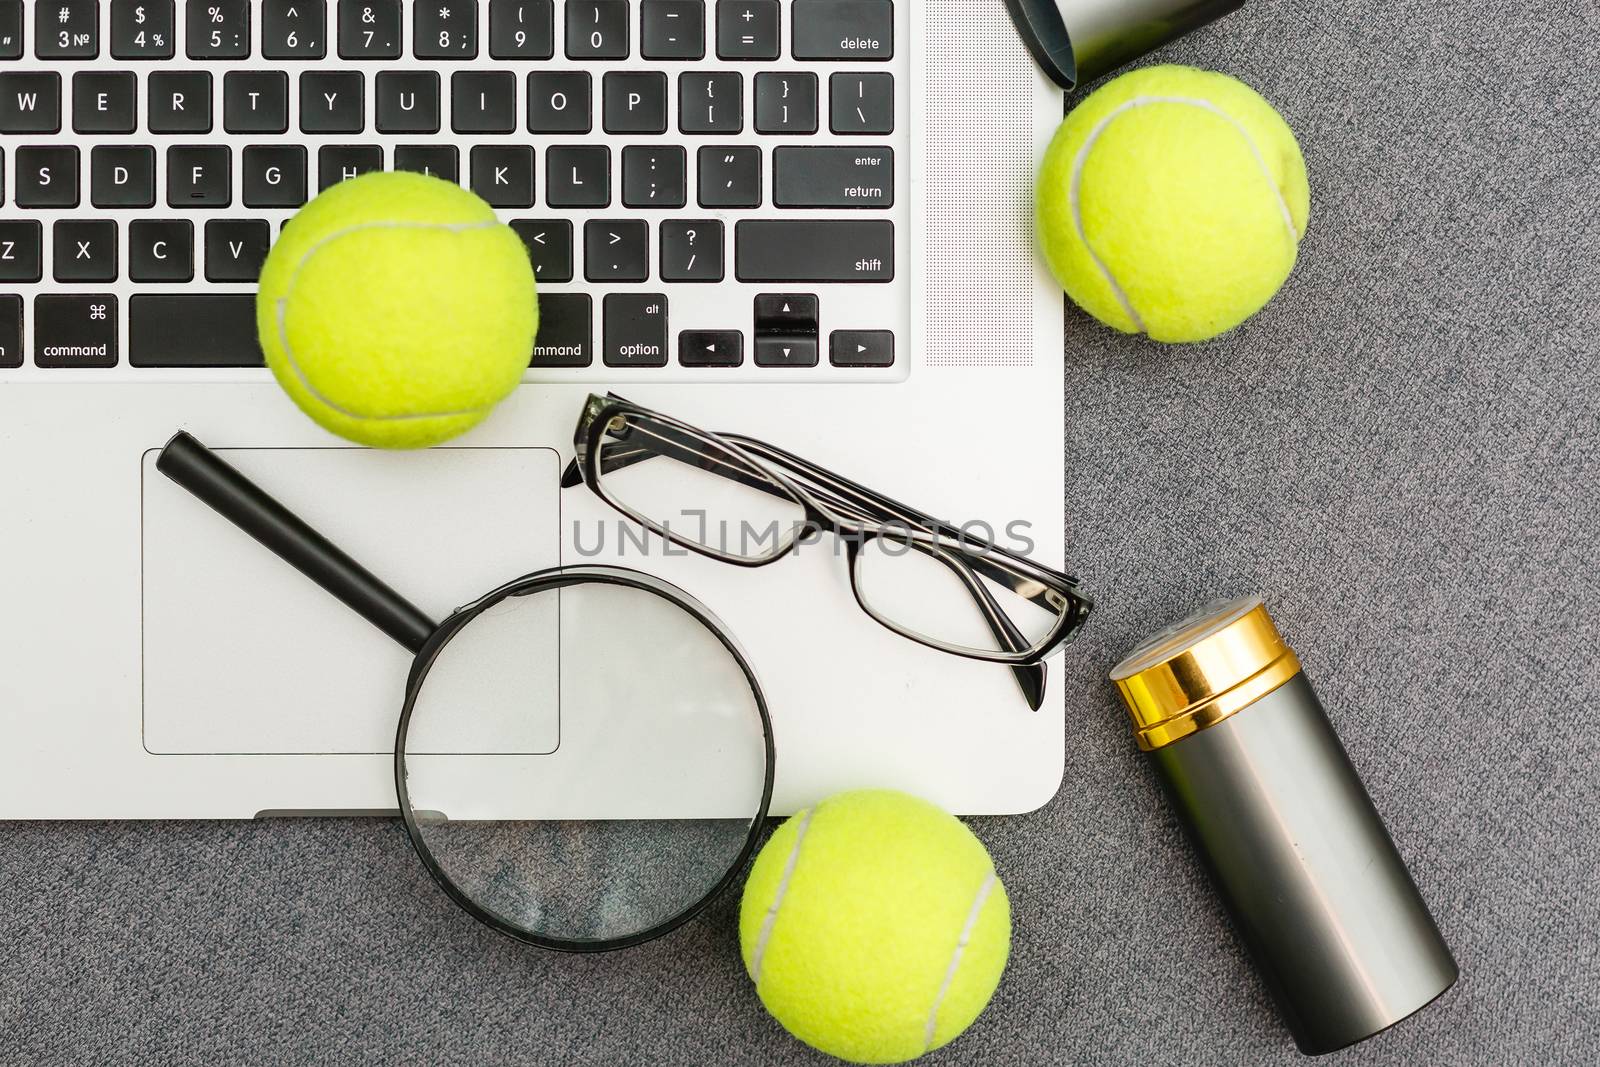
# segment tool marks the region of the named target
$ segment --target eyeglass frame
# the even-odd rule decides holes
[[[617,417],[642,416],[687,437],[689,441],[727,452],[771,484],[767,486],[725,470],[708,471],[766,492],[776,487],[805,514],[797,529],[831,533],[845,542],[851,590],[862,611],[892,632],[930,648],[966,658],[1024,668],[1038,665],[1075,635],[1094,605],[1074,576],[1043,565],[901,503],[783,449],[749,436],[706,431],[615,395],[589,395],[574,432],[575,457],[561,476],[562,489],[583,483],[612,508],[674,544],[713,559],[746,567],[765,566],[793,553],[805,539],[802,531],[767,556],[756,558],[724,552],[675,532],[667,525],[638,512],[605,487],[604,473],[599,468],[602,441]],[[857,574],[861,548],[869,539],[896,538],[950,567],[966,588],[999,642],[1012,644],[1013,652],[991,651],[948,643],[903,627],[874,610],[861,590]],[[1057,618],[1045,636],[1030,644],[973,572],[986,576],[1036,604],[1041,598]],[[790,466],[797,475],[819,482],[826,491],[857,499],[827,499],[797,482],[774,463]],[[652,445],[631,463],[665,453]],[[704,459],[713,458],[676,442],[667,442]],[[888,523],[869,514],[873,508],[892,517]],[[1024,588],[1029,580],[1041,587],[1036,593]],[[1006,566],[995,565],[990,557],[1001,557]]]

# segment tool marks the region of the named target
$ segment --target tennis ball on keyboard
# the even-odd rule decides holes
[[[1007,897],[984,846],[960,821],[929,803],[901,793],[875,790],[842,793],[792,817],[774,833],[756,858],[743,895],[739,922],[742,957],[765,1006],[795,1037],[828,1054],[857,1063],[899,1063],[942,1046],[965,1030],[988,1003],[999,981],[1009,951],[1010,913]]]
[[[476,425],[515,388],[530,361],[538,319],[534,275],[523,244],[484,201],[454,183],[411,173],[374,173],[338,183],[307,204],[287,224],[263,266],[257,302],[257,327],[269,367],[292,399],[321,426],[352,441],[383,448],[416,448],[437,444]]]
[[[1271,105],[1247,85],[1224,75],[1168,64],[1119,76],[1083,100],[1063,121],[1047,151],[1039,176],[1036,207],[1039,238],[1049,265],[1071,299],[1099,321],[1127,333],[1142,332],[1161,342],[1206,340],[1238,325],[1265,305],[1289,277],[1308,218],[1309,194],[1304,162],[1293,133]]]

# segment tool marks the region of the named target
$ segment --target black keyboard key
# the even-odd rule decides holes
[[[886,208],[894,203],[894,159],[891,147],[789,146],[777,147],[773,153],[773,202],[776,206],[793,208],[826,207]]]
[[[717,220],[663,220],[660,225],[660,277],[665,282],[716,282],[724,279],[724,232],[722,222]]]
[[[452,130],[458,133],[502,134],[511,133],[516,129],[516,108],[517,78],[510,71],[460,71],[452,75],[451,96]]]
[[[437,71],[383,71],[378,74],[375,81],[376,129],[381,133],[429,134],[440,132],[440,79]]]
[[[716,7],[717,37],[717,53],[720,58],[731,60],[767,60],[779,58],[780,50],[780,6],[778,0],[718,0]]]
[[[254,294],[142,294],[131,297],[129,312],[129,364],[138,367],[262,367],[265,363],[257,338]]]
[[[887,282],[894,278],[894,224],[888,220],[746,220],[739,221],[735,228],[735,277],[742,281]]]
[[[34,363],[41,368],[103,368],[116,366],[118,359],[117,298],[109,294],[83,294],[61,295],[51,294],[36,297],[34,305]]]
[[[534,173],[535,159],[534,148],[527,146],[477,146],[472,149],[470,160],[470,188],[492,206],[504,208],[530,208],[534,201]]]
[[[36,282],[42,280],[42,224],[37,220],[0,220],[0,282]]]
[[[399,58],[401,54],[402,22],[402,0],[340,0],[338,7],[339,29],[339,53],[341,58],[358,60],[367,59],[385,60]]]
[[[553,0],[491,0],[489,12],[490,20],[489,55],[495,59],[549,59],[554,55]]]
[[[270,250],[272,227],[265,219],[226,219],[207,221],[202,244],[206,262],[204,272],[206,279],[213,282],[254,284],[259,278],[260,271]]]
[[[53,225],[53,277],[58,282],[108,282],[116,280],[118,272],[118,235],[116,222],[108,219],[93,220],[60,220]]]
[[[668,304],[664,294],[613,293],[604,296],[604,364],[615,367],[658,367],[666,365],[668,357]]]
[[[261,55],[269,59],[320,59],[326,56],[327,16],[325,0],[262,0],[261,15]],[[188,0],[193,4],[201,0]]]
[[[680,332],[678,342],[678,358],[680,365],[687,367],[737,367],[743,363],[743,334],[736,330],[723,331],[702,330]]]
[[[295,208],[305,204],[308,195],[307,152],[303,145],[281,144],[244,147],[241,157],[242,202],[247,207],[270,208]]]
[[[801,293],[762,293],[755,297],[753,303],[754,334],[754,362],[758,367],[815,366],[818,360],[819,304],[817,295]]]
[[[893,5],[891,0],[793,0],[791,53],[796,60],[890,60],[893,55]]]
[[[630,16],[628,0],[568,0],[565,9],[566,31],[566,56],[571,59],[623,59],[629,55],[629,26]]]
[[[228,71],[224,77],[223,95],[224,129],[227,133],[270,134],[285,133],[288,129],[288,75],[282,71]]]
[[[320,148],[318,154],[318,191],[325,190],[338,182],[383,169],[383,151],[380,145],[329,145]]]
[[[80,133],[126,134],[134,132],[137,120],[137,81],[133,72],[95,72],[81,71],[73,75],[72,95],[73,129]]]
[[[678,106],[679,130],[687,134],[740,132],[743,126],[742,81],[740,74],[729,72],[683,72],[678,79]]]
[[[205,275],[208,281],[250,283],[257,281],[271,243],[270,224],[264,220],[210,220],[205,225]]]
[[[249,0],[186,0],[186,52],[189,58],[224,60],[249,58],[251,37]]]
[[[21,0],[0,0],[0,60],[15,60],[23,57],[23,9]],[[20,365],[20,355],[19,362],[12,365]],[[18,320],[20,324],[20,310]]]
[[[98,0],[39,0],[35,5],[35,55],[41,60],[72,60],[97,58],[99,50]]]
[[[227,207],[231,201],[231,161],[228,147],[221,145],[170,146],[167,151],[167,204],[174,209]]]
[[[762,72],[755,77],[754,127],[759,134],[814,134],[818,127],[818,80],[813,72]]]
[[[888,367],[894,364],[894,336],[891,331],[883,330],[848,331],[837,330],[830,333],[830,361],[834,366],[849,367]]]
[[[577,146],[554,146],[547,150],[546,158],[547,170],[545,198],[550,207],[604,207],[610,205],[610,150],[602,145]]]
[[[452,182],[459,182],[459,153],[455,145],[432,144],[428,145],[400,145],[395,148],[394,170],[424,174]]]
[[[111,0],[110,52],[113,58],[128,60],[159,60],[172,58],[175,54],[175,20],[173,0]]]
[[[193,277],[193,225],[186,219],[168,220],[138,219],[129,225],[129,277],[136,282],[157,282],[178,283],[191,281]]]
[[[679,208],[686,204],[686,152],[683,146],[628,146],[622,150],[622,201],[624,206],[639,208]]]
[[[524,220],[512,220],[510,224],[525,245],[538,283],[572,281],[573,271],[572,223],[568,220]]]
[[[641,25],[640,46],[642,58],[662,60],[699,60],[705,55],[705,0],[642,0],[640,8]]]
[[[647,280],[649,272],[649,226],[643,221],[614,221],[592,220],[585,223],[585,278],[590,281],[620,282]]]
[[[419,0],[413,6],[413,53],[418,59],[469,59],[477,57],[477,0]]]
[[[353,71],[306,71],[299,76],[299,124],[301,132],[317,134],[361,133],[365,129],[364,79],[361,73]]]
[[[20,295],[0,295],[0,368],[17,368],[23,366],[23,302]]]
[[[79,150],[75,146],[22,146],[16,150],[15,205],[24,208],[75,207],[80,203]]]
[[[212,75],[203,71],[153,71],[148,78],[148,129],[153,134],[208,134],[213,128],[212,105]]]
[[[881,135],[892,133],[894,128],[894,86],[892,73],[836,73],[830,76],[830,130],[836,134]]]
[[[753,299],[753,317],[755,330],[758,335],[778,335],[817,334],[819,330],[819,300],[815,294],[801,293],[759,293]]]
[[[593,364],[592,301],[588,294],[578,293],[539,294],[539,325],[530,365],[534,367],[585,367]]]
[[[528,95],[527,128],[531,133],[588,133],[592,128],[591,75],[586,72],[535,72],[528,75]]]
[[[667,126],[667,78],[665,72],[651,71],[647,72],[607,72],[603,78],[603,128],[610,133],[665,133]]]
[[[18,134],[59,133],[61,129],[61,76],[55,72],[0,72],[0,134]]]
[[[762,202],[761,149],[754,146],[706,146],[699,149],[697,159],[698,183],[698,203],[703,207],[758,207]]]
[[[149,208],[154,206],[156,191],[156,151],[152,145],[100,145],[91,149],[90,166],[90,204],[98,208]]]

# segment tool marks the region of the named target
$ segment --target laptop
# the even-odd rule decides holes
[[[559,488],[586,396],[609,390],[700,427],[761,437],[956,524],[978,519],[1002,545],[1064,567],[1062,293],[1040,270],[1031,236],[1033,168],[1062,111],[1062,94],[1037,72],[1001,6],[929,0],[111,0],[0,1],[0,612],[0,818],[223,818],[393,810],[392,745],[407,655],[156,473],[154,454],[179,428],[191,432],[437,618],[507,579],[554,564],[612,563],[658,574],[702,600],[736,635],[764,685],[779,757],[773,811],[786,812],[848,787],[900,787],[963,813],[1022,813],[1047,803],[1061,782],[1066,693],[1055,670],[1035,711],[1006,667],[942,654],[886,630],[855,605],[841,557],[815,550],[749,570],[619,534],[626,523],[585,489]],[[542,326],[524,383],[480,428],[438,449],[395,454],[353,447],[315,427],[276,387],[253,340],[253,282],[273,238],[298,205],[332,183],[377,168],[422,170],[474,188],[522,235],[537,271]],[[534,732],[558,745],[560,707]]]

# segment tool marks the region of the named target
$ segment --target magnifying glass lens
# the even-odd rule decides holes
[[[417,850],[446,891],[491,925],[526,939],[563,947],[612,948],[664,932],[693,912],[732,875],[746,855],[769,790],[769,748],[764,711],[750,675],[710,618],[703,619],[672,595],[638,584],[613,584],[590,579],[552,586],[548,581],[515,588],[468,619],[413,677],[413,702],[401,732],[402,793]]]

